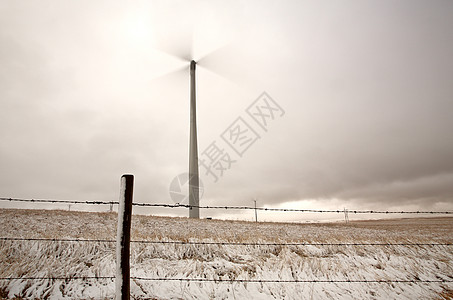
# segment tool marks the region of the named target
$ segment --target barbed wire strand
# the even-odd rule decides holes
[[[109,276],[84,276],[64,277],[28,277],[24,276],[26,277],[0,277],[0,280],[63,280],[67,281],[74,280],[82,280],[97,279],[95,280],[102,279],[114,279],[117,277]]]
[[[28,199],[14,198],[10,198],[0,197],[0,200],[5,201],[24,202],[45,203],[52,203],[73,204],[84,204],[105,205],[117,205],[120,203],[117,201],[112,201],[90,200],[64,200],[42,199]]]
[[[175,241],[160,241],[132,240],[131,243],[144,244],[169,244],[192,245],[220,245],[243,246],[313,246],[453,246],[453,243],[258,243],[236,242],[197,242]],[[0,240],[7,241],[28,241],[61,242],[87,242],[110,243],[116,243],[116,240],[98,239],[61,239],[39,238],[24,238],[4,237],[0,237]]]
[[[138,277],[129,277],[133,280],[154,281],[165,281],[208,282],[213,282],[218,283],[222,282],[235,283],[452,283],[453,280],[398,280],[400,279],[392,280],[350,280],[346,279],[342,280],[297,280],[299,279],[291,280],[286,280],[272,279],[268,280],[264,279],[220,279],[198,278],[160,278]],[[0,277],[0,280],[63,280],[67,281],[76,280],[83,280],[94,279],[98,280],[103,279],[114,279],[117,277],[109,276],[76,276],[74,277]]]
[[[453,244],[447,243],[256,243],[234,242],[194,242],[172,241],[131,241],[131,243],[166,244],[172,244],[195,245],[217,245],[250,246],[453,246]]]
[[[194,208],[205,209],[246,210],[274,211],[295,212],[302,212],[325,213],[344,213],[344,210],[327,210],[305,209],[279,208],[252,207],[250,206],[200,206],[181,204],[161,204],[139,203],[133,203],[132,206],[154,207],[177,208]],[[360,214],[453,214],[453,211],[389,211],[367,210],[352,210],[348,209],[347,212],[351,213]]]
[[[208,282],[227,282],[234,283],[232,282],[245,283],[448,283],[453,282],[453,280],[346,280],[348,279],[342,280],[297,280],[299,279],[291,280],[280,280],[252,279],[220,279],[198,278],[158,278],[136,277],[131,277],[131,279],[149,281],[181,281]]]
[[[33,241],[54,242],[87,242],[108,243],[116,243],[116,240],[98,239],[67,239],[47,238],[24,238],[4,237],[0,237],[0,240],[7,241]]]
[[[292,212],[301,212],[324,213],[344,213],[344,210],[327,210],[305,209],[279,208],[254,207],[248,206],[198,206],[182,204],[167,204],[145,203],[132,203],[133,206],[150,207],[175,208],[189,208],[187,209],[196,208],[203,209],[248,210],[273,211]],[[41,199],[28,199],[12,198],[0,197],[0,200],[7,201],[25,202],[46,203],[80,204],[116,205],[120,202],[117,201],[110,201],[88,200],[84,201],[74,200],[63,200]],[[453,214],[453,211],[390,211],[368,210],[352,210],[348,209],[346,212],[356,214]]]

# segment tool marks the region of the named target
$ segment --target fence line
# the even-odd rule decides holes
[[[80,280],[97,279],[95,280],[104,279],[114,279],[117,277],[111,276],[75,276],[73,277],[0,277],[0,280],[63,280],[67,281],[76,280]]]
[[[108,243],[115,243],[116,241],[117,240],[97,239],[71,239],[41,238],[24,238],[4,237],[0,237],[0,240],[7,241],[35,241],[56,242],[87,242]]]
[[[274,211],[291,212],[302,212],[325,213],[344,213],[344,210],[326,210],[304,209],[280,208],[251,207],[249,206],[199,206],[180,204],[159,204],[137,203],[133,203],[133,206],[154,207],[177,208],[194,208],[205,209],[246,210]],[[366,210],[348,210],[348,212],[358,214],[453,214],[453,211],[388,211]]]
[[[213,278],[184,278],[158,277],[154,278],[150,277],[129,277],[129,273],[125,276],[126,273],[122,271],[115,276],[94,276],[54,277],[0,277],[0,280],[62,280],[66,281],[77,280],[99,280],[103,279],[116,280],[118,285],[120,275],[123,275],[123,287],[125,282],[129,283],[131,278],[132,280],[153,281],[205,282],[222,283],[331,283],[374,283],[381,284],[404,283],[420,284],[441,283],[453,283],[453,276],[448,276],[450,279],[427,280],[415,279],[375,280],[357,280],[341,279],[337,280],[317,279],[310,280],[298,279],[289,280],[273,279],[243,279]],[[272,246],[383,246],[404,246],[408,247],[413,246],[453,246],[451,243],[256,243],[234,242],[200,242],[178,241],[130,241],[128,240],[124,243],[128,243],[153,244],[196,245],[220,245],[243,246],[255,246],[259,247]],[[274,208],[243,206],[194,206],[182,204],[136,203],[132,203],[133,206],[150,207],[177,208],[221,209],[230,210],[250,210],[313,213],[345,213],[345,210],[322,210],[308,209]],[[121,204],[117,201],[110,201],[88,200],[84,201],[76,200],[29,199],[13,198],[0,197],[1,201],[10,201],[44,203],[79,204],[102,205],[116,205]],[[118,240],[100,239],[62,239],[28,238],[0,237],[0,241],[32,241],[55,242],[84,242],[117,243],[117,255],[118,253]],[[348,212],[358,214],[453,214],[453,211],[390,211],[368,210],[348,210]],[[127,288],[120,293],[126,297],[122,297],[128,299],[130,294]],[[129,253],[123,257],[129,264]],[[125,227],[130,231],[130,224]],[[131,217],[131,212],[129,212],[127,217]],[[117,263],[122,260],[117,258]],[[127,267],[127,273],[131,269]]]
[[[86,200],[82,201],[78,200],[64,200],[42,199],[28,199],[14,198],[0,197],[0,200],[5,201],[24,202],[45,203],[51,203],[72,204],[80,204],[101,205],[117,205],[120,203],[117,201],[110,201],[90,200]]]
[[[453,282],[453,280],[297,280],[299,279],[291,280],[278,280],[242,279],[220,279],[198,278],[158,278],[136,277],[131,277],[131,279],[153,281],[167,281],[208,282],[228,282],[232,283],[236,282],[241,283],[449,283]]]
[[[291,280],[287,280],[271,279],[267,280],[253,279],[221,279],[199,278],[177,278],[159,277],[155,278],[147,277],[130,277],[130,279],[148,281],[163,281],[208,282],[220,283],[224,282],[233,283],[385,283],[389,284],[392,283],[452,283],[453,280],[419,280],[421,279],[413,280],[346,280],[297,280],[299,279]],[[104,279],[114,279],[117,277],[111,276],[79,276],[75,277],[0,277],[0,280],[62,280],[69,281],[73,280]]]
[[[252,207],[250,206],[198,206],[182,204],[170,204],[148,203],[132,203],[133,206],[150,207],[175,208],[185,208],[214,209],[237,210],[251,210],[270,211],[293,212],[329,213],[344,213],[344,210],[327,210],[305,209],[281,208]],[[78,204],[116,205],[120,203],[117,201],[110,201],[88,200],[84,201],[72,200],[63,200],[41,199],[28,199],[14,198],[0,197],[0,200],[5,201],[25,202],[46,203]],[[348,210],[349,213],[360,214],[453,214],[453,211],[390,211],[368,210]]]
[[[257,243],[235,242],[196,242],[174,241],[152,241],[140,240],[136,241],[132,240],[131,243],[144,244],[169,244],[192,245],[220,245],[243,246],[292,246],[453,246],[453,243]],[[117,240],[95,239],[69,239],[23,238],[0,237],[0,240],[7,241],[34,241],[57,242],[87,242],[110,243],[115,243]]]

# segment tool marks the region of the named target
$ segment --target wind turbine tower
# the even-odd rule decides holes
[[[196,112],[196,88],[195,79],[196,63],[193,59],[190,63],[190,130],[189,153],[189,218],[199,218],[199,181],[198,162],[197,135]]]

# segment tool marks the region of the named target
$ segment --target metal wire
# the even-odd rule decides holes
[[[54,203],[75,204],[88,204],[93,205],[91,204],[100,205],[108,205],[119,204],[119,202],[117,201],[110,201],[88,200],[83,201],[77,200],[64,200],[42,199],[30,199],[10,198],[0,197],[0,200],[5,201],[25,202],[44,203]]]
[[[157,244],[170,244],[193,245],[221,245],[244,246],[453,246],[453,244],[449,243],[257,243],[235,242],[195,242],[173,241],[131,241],[131,243]]]
[[[131,279],[149,281],[175,281],[198,282],[215,282],[244,283],[449,283],[453,282],[453,280],[346,280],[297,280],[299,279],[291,280],[275,280],[245,279],[219,279],[197,278],[158,278],[136,277],[131,277]]]
[[[344,213],[344,210],[327,210],[305,209],[278,208],[253,207],[247,206],[198,206],[182,204],[161,204],[139,203],[133,203],[132,206],[154,207],[177,208],[194,208],[205,209],[246,210],[274,211],[291,212],[301,212],[324,213]],[[360,214],[453,214],[453,211],[389,211],[367,210],[348,210],[349,213]]]
[[[115,243],[116,241],[117,240],[97,239],[59,239],[53,238],[55,239],[47,238],[24,238],[4,237],[0,237],[0,240],[9,241],[31,241],[60,242],[88,242],[109,243]]]
[[[270,211],[293,212],[329,213],[344,213],[344,210],[327,210],[305,209],[279,208],[252,207],[248,206],[197,206],[182,204],[169,204],[137,203],[133,203],[132,206],[151,207],[176,208],[185,208],[214,209],[237,210],[251,210]],[[85,201],[71,200],[36,199],[30,199],[12,198],[0,197],[0,200],[7,201],[25,202],[46,203],[82,204],[115,205],[120,203],[117,201],[110,201],[88,200]],[[390,211],[368,210],[348,210],[349,213],[360,214],[453,214],[453,211]]]
[[[236,242],[197,242],[175,241],[153,241],[140,240],[136,241],[131,241],[131,243],[144,244],[169,244],[192,245],[220,245],[243,246],[318,246],[453,246],[453,243],[258,243]],[[116,243],[116,240],[98,239],[60,239],[38,238],[24,238],[4,237],[0,237],[0,240],[7,241],[33,241],[56,242],[87,242],[110,243]]]
[[[234,283],[382,283],[386,284],[395,283],[451,283],[453,280],[398,280],[400,279],[392,280],[350,280],[346,279],[342,280],[298,280],[300,279],[289,280],[269,279],[271,280],[249,279],[220,279],[198,278],[160,278],[138,277],[129,277],[133,280],[154,281],[166,281],[195,282]],[[0,280],[62,280],[66,281],[77,280],[85,280],[94,279],[98,280],[105,279],[113,280],[117,277],[111,276],[76,276],[74,277],[0,277]]]
[[[104,279],[114,279],[117,277],[109,276],[84,276],[64,277],[28,277],[24,276],[26,277],[0,277],[0,280],[63,280],[67,281],[76,280],[80,280],[97,279],[95,280]]]

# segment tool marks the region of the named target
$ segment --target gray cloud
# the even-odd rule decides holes
[[[197,80],[200,154],[213,140],[233,154],[219,136],[238,116],[247,117],[245,110],[263,91],[267,91],[285,110],[286,114],[272,122],[266,132],[247,119],[262,136],[216,183],[204,175],[205,189],[204,204],[247,204],[256,196],[264,206],[313,200],[321,207],[353,206],[363,208],[405,207],[453,209],[453,141],[451,137],[453,102],[453,62],[450,57],[453,50],[453,5],[448,2],[405,1],[391,4],[378,1],[351,2],[340,5],[333,2],[309,3],[288,1],[277,5],[270,2],[203,3],[117,4],[99,2],[89,8],[84,3],[45,1],[36,6],[10,2],[2,5],[0,12],[0,137],[0,188],[2,196],[73,199],[77,198],[116,199],[121,173],[136,174],[136,202],[171,202],[168,191],[171,180],[188,169],[188,82],[183,70],[187,65],[164,52],[181,53],[192,39],[194,58],[213,52],[200,62]]]

